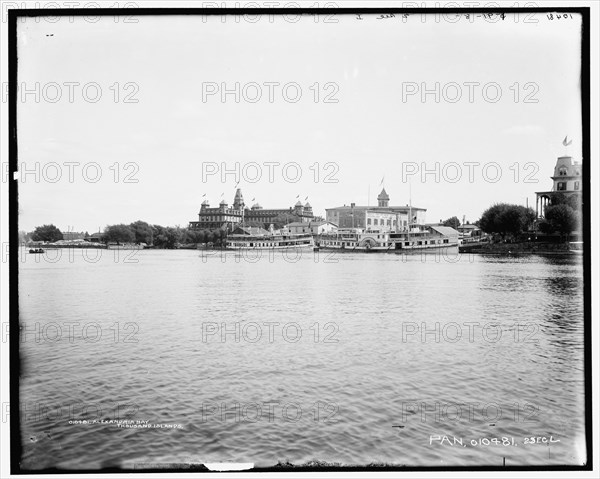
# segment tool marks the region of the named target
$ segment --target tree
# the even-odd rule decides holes
[[[159,225],[153,225],[154,235],[154,245],[160,248],[171,249],[176,248],[183,238],[184,231],[179,228],[175,227],[163,227]]]
[[[265,223],[258,221],[247,221],[249,222],[245,222],[244,226],[247,227],[252,227],[265,228]]]
[[[567,235],[579,229],[580,229],[580,220],[579,213],[566,203],[562,203],[554,205],[550,205],[545,208],[545,222],[541,228],[547,232],[557,232],[563,235]]]
[[[60,230],[53,224],[38,226],[31,234],[31,239],[34,241],[55,242],[63,239],[63,236]]]
[[[442,223],[443,226],[447,226],[457,229],[460,224],[461,224],[459,219],[455,216],[452,217],[447,219]]]
[[[554,206],[559,205],[565,205],[570,206],[573,210],[578,211],[581,205],[581,197],[576,195],[567,195],[561,192],[554,192],[551,196],[550,200],[550,205]]]
[[[184,231],[182,241],[187,244],[192,244],[203,243],[205,240],[205,235],[203,230],[192,229],[188,229]]]
[[[272,223],[275,229],[280,229],[287,224],[294,222],[302,221],[300,217],[292,213],[283,213],[278,215],[273,219]]]
[[[19,243],[26,243],[31,240],[31,234],[24,231],[19,231],[18,233]]]
[[[532,209],[519,205],[513,205],[504,203],[496,204],[484,211],[479,221],[480,227],[485,233],[496,233],[501,234],[504,238],[507,234],[514,235],[527,231],[532,223],[535,219],[535,213]]]
[[[130,243],[135,241],[135,236],[134,232],[130,226],[125,224],[120,224],[116,225],[110,225],[105,228],[103,237],[105,242],[116,242],[117,244],[124,243]]]
[[[143,221],[139,220],[131,224],[130,227],[134,233],[135,238],[135,242],[139,244],[144,243],[149,245],[153,243],[153,229],[151,225]]]

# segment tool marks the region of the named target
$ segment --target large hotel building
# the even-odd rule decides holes
[[[425,224],[425,217],[426,209],[408,206],[389,206],[389,197],[384,187],[377,198],[378,202],[378,206],[357,206],[352,202],[349,207],[345,205],[339,207],[326,209],[326,220],[337,225],[340,228],[359,228],[367,230],[371,230],[388,231],[392,230],[401,231],[408,229],[408,224]]]
[[[294,207],[290,207],[286,209],[264,209],[257,203],[250,207],[246,207],[244,201],[241,189],[237,189],[233,204],[230,208],[225,200],[221,201],[218,207],[211,208],[208,201],[204,201],[198,214],[198,221],[191,221],[188,228],[195,229],[216,229],[224,227],[231,229],[242,222],[247,223],[262,223],[264,228],[268,228],[270,224],[274,223],[277,217],[285,214],[290,215],[294,215],[298,218],[297,221],[305,222],[309,222],[313,220],[313,214],[311,205],[307,203],[303,205],[299,200]]]

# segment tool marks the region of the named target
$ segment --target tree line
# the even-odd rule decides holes
[[[516,240],[521,235],[532,232],[537,232],[548,235],[558,235],[566,241],[572,232],[581,231],[581,211],[576,199],[560,194],[556,194],[544,211],[544,218],[537,219],[533,209],[519,205],[504,203],[495,204],[484,211],[480,219],[474,223],[486,233]],[[222,245],[228,231],[225,227],[217,229],[194,229],[155,225],[139,220],[129,224],[107,225],[100,237],[100,242],[121,244],[126,243],[144,244],[158,248],[170,249],[187,244],[210,243],[214,245]],[[20,242],[33,241],[55,242],[63,239],[63,234],[54,224],[37,226],[31,233],[19,232]],[[286,213],[274,220],[274,227],[278,229],[289,223],[301,220],[296,215]],[[460,226],[460,220],[455,215],[441,223],[445,226],[450,226],[456,229]],[[256,226],[265,228],[266,224],[258,223],[246,223],[246,226]],[[86,232],[84,237],[87,239],[91,236]]]
[[[123,224],[107,225],[100,236],[99,241],[106,244],[111,243],[123,244],[127,243],[136,244],[144,244],[158,248],[172,249],[184,244],[211,243],[215,245],[221,245],[227,233],[225,229],[190,229],[177,226],[173,227],[167,227],[159,225],[153,225],[140,220],[129,224]],[[65,239],[59,228],[52,224],[36,227],[32,233],[19,232],[20,242],[32,241],[55,242]],[[86,232],[83,239],[91,239],[90,235]]]
[[[557,236],[566,241],[571,233],[581,231],[581,211],[577,198],[558,193],[552,196],[551,203],[544,208],[544,218],[537,218],[534,209],[520,205],[504,203],[497,203],[486,209],[479,220],[474,223],[484,232],[493,235],[497,235],[504,239],[517,240],[521,236],[532,232]],[[441,223],[445,226],[450,226],[456,229],[460,226],[460,220],[454,215]]]

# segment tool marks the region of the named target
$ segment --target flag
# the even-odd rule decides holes
[[[206,197],[206,193],[202,195],[203,198]]]
[[[296,199],[299,199],[300,195],[297,195]]]
[[[305,199],[305,201],[307,201],[309,197],[307,196]]]
[[[239,186],[239,181],[238,181],[235,186],[234,188],[237,188],[238,184]]]
[[[254,199],[250,200],[254,202],[255,200],[255,198],[252,198]]]
[[[566,136],[565,137],[563,141],[563,145],[565,146],[569,146],[572,142],[572,140],[568,140],[568,135]]]
[[[380,183],[380,186],[383,185],[384,181],[384,177],[382,177],[382,179]]]
[[[224,197],[224,193],[223,194],[222,192],[221,197]]]

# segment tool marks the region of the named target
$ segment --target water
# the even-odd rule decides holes
[[[140,467],[143,463],[203,462],[248,462],[270,467],[279,461],[299,464],[314,460],[357,465],[380,463],[415,466],[581,464],[585,461],[583,355],[583,270],[581,257],[553,257],[409,256],[315,253],[306,250],[298,261],[285,260],[280,253],[253,261],[228,253],[185,251],[102,252],[92,263],[95,253],[78,251],[21,256],[19,285],[22,334],[21,415],[24,469],[61,468]],[[151,428],[124,428],[112,423],[75,424],[82,419],[147,421]],[[529,436],[540,437],[539,443],[524,444]]]

